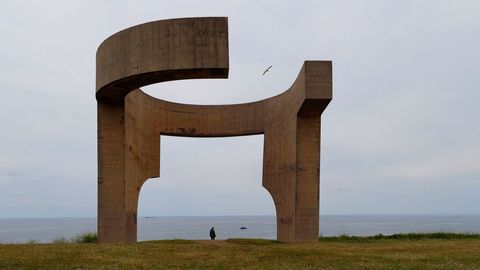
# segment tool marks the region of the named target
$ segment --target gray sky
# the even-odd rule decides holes
[[[197,16],[229,16],[230,76],[229,80],[197,80],[165,83],[146,87],[146,92],[157,97],[179,102],[201,104],[225,104],[247,102],[266,98],[286,90],[297,76],[304,60],[332,60],[334,64],[334,99],[322,116],[321,214],[479,214],[480,174],[480,90],[480,1],[387,1],[65,1],[3,1],[0,14],[0,217],[95,216],[97,195],[95,69],[95,53],[98,46],[108,36],[127,27],[153,20]],[[263,136],[209,139],[162,137],[161,162],[161,179],[149,180],[142,188],[138,215],[209,215],[274,214],[273,200],[261,184]],[[264,77],[260,75],[269,64],[274,66]]]

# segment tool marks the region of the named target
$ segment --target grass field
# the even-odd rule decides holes
[[[378,236],[366,238],[345,236],[320,238],[318,242],[299,244],[285,244],[267,240],[241,239],[232,239],[224,241],[201,241],[179,240],[150,241],[133,244],[77,244],[71,243],[49,244],[0,244],[0,269],[167,269],[480,269],[480,235],[446,234],[405,234],[393,236]]]

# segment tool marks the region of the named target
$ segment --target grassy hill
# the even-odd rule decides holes
[[[167,240],[142,242],[134,244],[90,244],[65,243],[53,244],[0,244],[0,269],[169,269],[335,269],[480,269],[480,236],[475,234],[460,234],[440,233],[438,234],[404,234],[392,236],[356,237],[345,236],[320,238],[318,242],[298,244],[286,244],[268,240],[242,239],[232,239],[221,241]]]

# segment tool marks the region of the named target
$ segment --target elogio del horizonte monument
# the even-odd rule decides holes
[[[271,194],[276,208],[277,236],[278,241],[291,242],[317,240],[319,232],[320,117],[332,98],[332,65],[330,61],[306,61],[293,84],[287,91],[271,98],[251,103],[234,105],[191,105],[174,103],[154,98],[144,93],[139,87],[160,82],[185,79],[218,78],[227,78],[229,69],[228,40],[228,22],[226,17],[206,17],[163,20],[138,25],[119,32],[106,39],[99,47],[96,56],[96,98],[98,102],[98,236],[99,242],[137,242],[137,206],[139,193],[143,183],[150,178],[159,177],[160,165],[160,135],[199,137],[216,137],[264,134],[263,185]]]

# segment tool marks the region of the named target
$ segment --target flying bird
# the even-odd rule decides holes
[[[264,71],[262,75],[265,75],[270,69],[271,68],[274,66],[272,65],[270,66]]]

